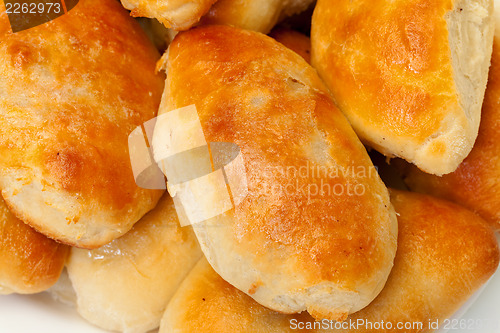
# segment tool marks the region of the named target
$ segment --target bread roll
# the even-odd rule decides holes
[[[70,255],[67,266],[69,277],[76,292],[77,309],[81,316],[97,326],[109,330],[125,332],[147,332],[159,326],[160,320],[169,300],[187,274],[201,257],[201,252],[191,228],[180,228],[171,197],[164,195],[156,208],[145,216],[124,236],[98,249],[88,250],[73,248]]]
[[[391,190],[391,201],[398,215],[399,231],[398,248],[393,270],[382,292],[368,307],[350,317],[351,322],[361,319],[374,323],[382,321],[391,322],[395,328],[398,322],[405,323],[422,322],[422,330],[415,326],[398,331],[408,333],[417,333],[434,332],[429,327],[429,321],[443,323],[444,319],[451,317],[472,294],[491,277],[498,267],[499,259],[499,249],[494,233],[483,219],[471,212],[452,203],[421,194]],[[368,327],[361,327],[356,330],[345,330],[340,332],[366,333],[374,331]],[[394,332],[394,329],[384,329],[376,332]]]
[[[162,76],[154,73],[159,55],[140,27],[115,0],[81,0],[75,8],[61,17],[42,25],[16,33],[11,32],[4,6],[0,6],[0,113],[0,189],[8,206],[15,215],[45,235],[71,245],[89,248],[98,247],[124,234],[148,211],[154,207],[162,192],[141,189],[135,185],[128,152],[128,136],[135,128],[156,115],[163,86]]]
[[[311,45],[310,38],[300,32],[289,29],[283,28],[277,28],[272,31],[269,35],[273,38],[298,54],[307,62],[310,63],[310,57]]]
[[[155,18],[167,27],[176,30],[187,30],[199,21],[202,16],[207,13],[210,8],[217,0],[121,0],[121,2],[125,8],[131,10],[131,15],[137,17],[144,17]]]
[[[63,268],[69,248],[52,240],[37,232],[14,216],[9,210],[2,199],[0,197],[0,295],[12,293],[29,294],[41,292],[47,289],[56,283]]]
[[[250,297],[228,283],[215,272],[204,257],[193,269],[182,283],[169,303],[162,319],[159,333],[184,333],[215,332],[222,333],[245,332],[273,333],[278,332],[293,332],[290,328],[290,320],[294,319],[301,322],[315,322],[307,313],[290,315],[282,314],[271,310],[257,303]],[[302,329],[297,332],[304,332]]]
[[[245,29],[252,30],[264,33],[268,33],[278,22],[287,17],[305,11],[313,2],[313,0],[219,0],[202,19],[202,23],[207,24],[222,24],[235,26]]]
[[[348,118],[356,132],[364,142],[389,157],[398,156],[416,165],[425,172],[438,175],[452,173],[470,152],[477,137],[492,48],[494,26],[493,21],[493,0],[335,0],[335,7],[330,0],[319,0],[313,16],[311,37],[312,41],[312,62],[330,89],[337,104]]]
[[[193,204],[183,205],[185,211],[193,210],[202,215],[222,205],[222,194],[227,188],[211,181],[199,186],[201,171],[185,172],[180,176],[167,170],[177,169],[171,159],[162,160],[162,154],[178,149],[172,143],[188,144],[183,136],[194,142],[196,136],[187,117],[192,109],[176,109],[195,104],[199,118],[201,139],[211,143],[231,143],[236,146],[243,165],[232,176],[247,185],[247,194],[239,199],[236,207],[195,225],[194,229],[202,248],[210,263],[223,278],[265,306],[284,313],[294,313],[307,310],[317,318],[341,319],[369,304],[382,288],[390,271],[396,248],[397,225],[387,192],[362,145],[344,117],[333,103],[328,92],[314,70],[301,57],[268,36],[227,26],[207,26],[178,34],[167,51],[166,68],[168,73],[165,92],[159,112],[159,120],[167,116],[172,109],[179,117],[176,124],[160,121],[156,123],[153,144],[155,158],[167,174],[170,193],[177,198],[194,195]],[[204,162],[193,150],[190,158],[180,159],[179,169],[187,169],[206,163],[209,176],[218,175],[207,156]],[[184,178],[186,182],[179,185],[173,176]]]
[[[282,315],[259,305],[249,297],[230,285],[215,273],[204,260],[195,267],[181,285],[169,304],[163,318],[160,333],[229,332],[318,332],[390,332],[421,333],[434,331],[429,324],[449,318],[495,271],[499,258],[498,246],[493,233],[482,219],[470,212],[451,203],[423,195],[391,190],[392,201],[398,214],[399,227],[398,248],[393,270],[381,294],[366,308],[350,316],[345,322],[335,324],[328,321],[316,322],[307,315]],[[416,326],[405,329],[396,329],[397,322]],[[380,329],[370,329],[369,325],[382,323],[386,325]]]
[[[409,165],[402,166],[406,183],[411,190],[430,194],[456,202],[476,212],[489,222],[496,228],[500,228],[500,101],[500,33],[499,26],[495,39],[488,85],[482,110],[482,116],[479,134],[472,151],[455,172],[441,177],[429,175]],[[499,9],[497,9],[497,24],[500,24]],[[404,163],[398,163],[399,167]]]

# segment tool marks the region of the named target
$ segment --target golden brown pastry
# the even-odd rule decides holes
[[[269,35],[273,38],[298,54],[307,62],[310,63],[311,59],[311,54],[310,56],[311,49],[311,45],[310,38],[300,32],[289,29],[283,28],[275,28]]]
[[[159,326],[160,320],[168,302],[184,278],[201,257],[201,252],[191,227],[180,228],[177,215],[171,198],[166,194],[160,200],[156,208],[145,216],[124,236],[98,249],[88,250],[72,248],[67,267],[69,277],[76,294],[77,310],[85,319],[98,326],[108,330],[126,332],[147,332]],[[63,290],[59,298],[67,299],[69,293]]]
[[[193,269],[182,283],[169,303],[162,319],[159,333],[184,333],[215,332],[222,333],[245,332],[273,333],[278,332],[312,332],[312,330],[290,330],[290,320],[296,320],[302,322],[315,322],[307,313],[291,315],[281,314],[271,310],[259,304],[250,297],[229,284],[216,273],[204,257]]]
[[[312,22],[312,62],[330,89],[337,104],[348,118],[357,133],[363,141],[387,156],[400,157],[416,165],[426,172],[438,175],[452,173],[470,152],[477,136],[493,41],[493,0],[342,0],[338,1],[318,0]]]
[[[159,55],[140,27],[115,0],[81,0],[75,8],[61,17],[42,25],[16,33],[11,33],[4,6],[0,7],[0,142],[0,188],[7,204],[14,214],[45,235],[71,245],[89,248],[98,247],[124,234],[148,211],[155,206],[162,192],[140,189],[135,183],[128,153],[128,136],[134,128],[156,115],[163,87],[162,76],[154,73]]]
[[[202,16],[207,13],[210,8],[217,0],[121,0],[123,6],[131,11],[131,15],[137,17],[146,17],[155,18],[167,27],[176,30],[187,30],[199,21]]]
[[[493,48],[492,63],[489,75],[489,79],[482,111],[482,116],[479,134],[472,151],[455,172],[439,177],[427,174],[410,165],[402,167],[405,177],[405,182],[411,190],[430,194],[456,202],[476,212],[489,222],[496,228],[500,228],[500,32],[498,28]],[[497,17],[497,24],[500,24],[500,19]]]
[[[202,24],[224,24],[264,33],[268,33],[278,22],[287,17],[305,11],[313,2],[313,0],[219,0],[202,19]]]
[[[452,203],[424,195],[391,190],[392,202],[398,214],[399,227],[398,248],[393,270],[382,292],[368,307],[352,315],[344,323],[336,323],[339,329],[335,329],[335,323],[327,321],[317,322],[307,315],[287,315],[279,314],[258,304],[249,297],[227,283],[212,270],[204,259],[195,267],[181,285],[169,304],[163,318],[160,333],[221,332],[287,332],[306,331],[310,328],[317,332],[390,332],[419,333],[432,332],[437,319],[441,323],[448,318],[493,274],[498,265],[499,255],[498,246],[493,233],[482,219],[473,213]],[[373,325],[382,323],[386,326],[378,330],[369,329],[369,322]],[[413,328],[397,329],[397,322],[413,326]]]
[[[9,210],[2,199],[0,197],[0,294],[18,293],[25,294],[37,293],[46,290],[56,283],[63,269],[69,248],[52,240],[37,232],[14,216]]]
[[[452,203],[421,194],[391,190],[391,201],[398,215],[399,232],[397,253],[393,269],[385,287],[377,298],[366,308],[350,317],[351,322],[360,319],[373,322],[391,322],[394,328],[399,323],[422,322],[422,329],[416,327],[397,331],[408,333],[421,333],[435,331],[428,327],[429,320],[434,323],[438,318],[440,323],[454,314],[466,300],[488,280],[498,267],[499,259],[499,248],[494,234],[483,219],[471,212]],[[347,330],[339,332],[373,332],[365,327],[360,327],[356,330]],[[385,329],[378,332],[394,332],[394,329]]]
[[[194,225],[195,232],[208,261],[223,278],[262,304],[280,312],[293,313],[307,310],[317,318],[342,319],[370,303],[383,287],[391,268],[396,249],[397,223],[387,192],[362,145],[344,117],[333,103],[327,90],[313,69],[297,54],[266,35],[226,26],[206,26],[178,34],[166,54],[167,82],[153,141],[155,158],[167,173],[169,191],[176,199],[191,198],[183,208],[187,215],[194,211],[202,215],[216,207],[223,207],[223,192],[228,189],[212,180],[199,184],[219,174],[208,158],[204,161],[192,151],[192,156],[181,159],[179,167],[185,169],[206,163],[209,176],[202,177],[201,172],[186,172],[181,177],[186,182],[177,183],[168,171],[176,167],[170,159],[162,160],[168,153],[187,143],[181,136],[196,140],[189,118],[193,108],[177,109],[195,104],[199,118],[201,139],[207,142],[235,144],[243,165],[231,174],[249,189],[234,208]],[[161,120],[172,115],[179,115],[175,124]]]

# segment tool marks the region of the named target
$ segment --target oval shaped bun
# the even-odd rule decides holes
[[[391,269],[396,249],[397,225],[387,192],[362,145],[344,117],[333,103],[328,92],[314,70],[301,57],[268,36],[227,26],[206,26],[179,34],[170,46],[166,65],[168,76],[160,113],[195,104],[207,142],[230,142],[239,146],[246,173],[237,173],[248,185],[248,194],[236,208],[210,220],[196,224],[194,229],[208,261],[223,278],[264,305],[280,312],[293,313],[307,310],[317,318],[342,319],[366,306],[381,290]],[[207,210],[219,203],[209,190],[197,188],[206,192],[205,201],[194,203],[201,210]],[[155,153],[164,150],[161,142],[152,141]],[[167,131],[157,123],[155,135]],[[186,159],[184,165],[192,164],[194,160]]]
[[[23,294],[29,294],[41,292],[46,290],[56,283],[63,269],[65,263],[69,248],[52,240],[37,232],[14,216],[7,207],[3,199],[0,198],[0,294],[18,293]]]
[[[413,166],[402,163],[397,163],[403,172],[404,179],[409,188],[415,191],[429,194],[455,202],[476,212],[492,224],[493,228],[500,229],[500,31],[496,30],[495,40],[493,48],[492,63],[490,70],[488,84],[482,110],[481,123],[479,130],[479,134],[472,151],[455,172],[439,177],[425,173]],[[496,22],[500,30],[500,3],[499,1],[495,10],[496,14]]]
[[[61,242],[78,247],[93,248],[103,245],[127,232],[144,214],[155,206],[162,192],[141,189],[135,184],[128,151],[128,136],[135,128],[156,115],[163,87],[163,76],[154,74],[159,55],[140,27],[115,0],[81,0],[75,8],[61,17],[42,25],[16,33],[10,31],[4,7],[0,7],[0,89],[2,96],[0,103],[0,187],[5,201],[14,214],[40,232]]]
[[[76,295],[77,310],[85,319],[98,326],[108,330],[124,332],[147,332],[158,327],[167,304],[179,285],[202,255],[191,227],[180,228],[172,199],[166,194],[160,200],[156,208],[143,217],[126,235],[98,249],[88,250],[73,248],[68,260],[67,271]]]
[[[385,155],[400,157],[416,165],[425,172],[440,175],[453,172],[470,152],[477,137],[492,48],[494,27],[493,18],[493,0],[338,0],[333,7],[331,0],[318,0],[313,17],[311,34],[312,44],[312,62],[330,89],[339,108],[343,111],[362,140]]]
[[[252,333],[281,332],[326,332],[363,333],[403,331],[407,333],[425,333],[434,331],[428,324],[448,318],[488,280],[498,267],[499,257],[498,246],[493,232],[481,218],[471,212],[452,203],[424,195],[391,190],[391,197],[398,216],[399,227],[398,248],[393,269],[383,290],[370,305],[349,317],[346,322],[341,323],[346,329],[330,329],[336,323],[318,322],[306,314],[286,315],[277,313],[258,304],[249,297],[226,282],[202,259],[183,282],[169,304],[163,318],[160,333],[172,333],[217,332],[221,333],[244,332]],[[410,324],[414,329],[395,330],[397,323]],[[383,322],[386,329],[370,329],[370,324],[374,326]]]
[[[193,269],[182,283],[169,303],[161,322],[160,333],[173,333],[216,332],[220,333],[249,332],[269,333],[278,332],[294,332],[290,328],[290,320],[305,321],[315,321],[307,313],[291,315],[281,314],[271,310],[259,304],[249,296],[229,284],[216,273],[204,257]]]

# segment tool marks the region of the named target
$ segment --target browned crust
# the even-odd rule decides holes
[[[496,271],[499,261],[499,249],[493,232],[483,220],[473,213],[452,203],[420,194],[391,190],[391,200],[398,214],[399,228],[398,249],[393,270],[382,292],[368,307],[350,316],[347,320],[355,323],[361,319],[372,323],[391,322],[395,328],[397,323],[423,323],[422,329],[378,329],[377,332],[430,333],[428,322],[447,319]],[[213,331],[224,333],[252,328],[254,332],[295,332],[290,325],[290,321],[312,325],[314,319],[306,314],[298,315],[281,315],[258,304],[249,297],[226,282],[203,259],[187,277],[170,303],[161,326],[161,333],[174,328],[183,333]],[[314,332],[369,333],[374,331],[361,326],[357,329],[335,330],[318,330]]]
[[[167,70],[167,92],[163,101],[169,110],[193,104],[197,107],[206,140],[210,142],[234,142],[239,146],[245,162],[249,193],[241,205],[236,208],[227,241],[238,244],[237,252],[257,258],[250,263],[266,274],[271,274],[281,264],[292,272],[299,271],[310,286],[325,282],[337,284],[341,290],[355,293],[361,284],[367,294],[383,281],[390,269],[395,251],[396,231],[395,221],[392,217],[386,188],[380,180],[364,148],[341,113],[335,106],[328,92],[312,67],[297,55],[265,35],[225,26],[205,26],[178,35],[169,48]],[[309,174],[304,177],[294,177],[286,174],[287,168],[319,167],[329,165],[333,171],[350,166],[364,170],[364,177],[352,174],[330,176]],[[324,184],[331,189],[348,184],[354,187],[359,185],[366,190],[360,195],[347,195],[347,190],[341,195],[318,193],[309,195],[300,188]],[[287,189],[291,186],[291,191],[272,190],[278,188]]]
[[[49,288],[58,280],[65,263],[69,248],[65,246],[47,238],[43,235],[38,233],[14,216],[7,208],[4,201],[0,198],[0,287],[7,288],[16,293],[28,294],[41,292]]]
[[[462,96],[458,85],[460,69],[456,70],[452,55],[455,51],[449,39],[451,34],[447,18],[453,10],[462,11],[455,7],[456,0],[406,0],[388,1],[382,0],[336,1],[333,7],[330,0],[318,0],[312,22],[312,62],[331,91],[336,103],[348,118],[354,129],[364,142],[387,156],[403,158],[429,173],[440,175],[453,172],[472,149],[477,133],[483,78],[473,85],[469,97]],[[484,75],[487,69],[488,50],[477,50],[484,61],[477,69],[478,77]],[[484,24],[485,29],[483,38],[486,42],[491,36],[491,18],[486,18]]]
[[[140,27],[115,0],[82,0],[74,9],[56,20],[28,30],[11,33],[3,6],[0,15],[1,29],[0,57],[2,61],[0,68],[0,87],[7,93],[0,103],[0,168],[2,172],[2,194],[14,213],[43,233],[72,245],[87,247],[99,246],[127,231],[139,218],[156,204],[162,192],[141,189],[135,185],[128,153],[128,136],[133,129],[156,115],[163,87],[162,75],[154,75],[155,65],[159,55]],[[38,202],[43,208],[48,200],[44,195],[50,194],[60,199],[58,203],[51,202],[66,218],[67,230],[55,225],[55,217],[48,213],[42,218],[36,217],[32,208],[14,198],[20,191],[15,188],[20,176],[24,179],[21,189],[38,182],[43,190],[32,190],[29,201]],[[104,237],[91,239],[72,231],[72,226],[78,227],[79,223],[89,223],[89,230],[102,230]]]
[[[478,136],[473,149],[469,155],[454,173],[438,177],[426,174],[414,167],[398,164],[404,171],[406,184],[413,190],[430,194],[456,202],[476,212],[489,222],[495,229],[500,229],[500,91],[500,40],[497,36],[493,47],[492,64],[490,70],[488,85],[482,110],[481,123]]]

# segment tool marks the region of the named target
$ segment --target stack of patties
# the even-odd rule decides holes
[[[436,323],[451,317],[497,270],[500,254],[493,228],[499,225],[498,167],[496,66],[500,56],[493,38],[496,18],[492,0],[342,0],[334,1],[158,0],[81,0],[71,11],[47,23],[13,34],[4,7],[0,8],[0,179],[2,223],[0,233],[0,293],[35,293],[49,289],[54,297],[76,308],[79,314],[94,325],[110,331],[145,333],[158,328],[162,332],[374,332],[359,322],[385,323],[380,332],[401,332],[398,323],[414,324],[403,332],[434,332]],[[410,188],[421,194],[387,188],[367,152],[367,146],[390,158],[399,157],[397,164]]]

